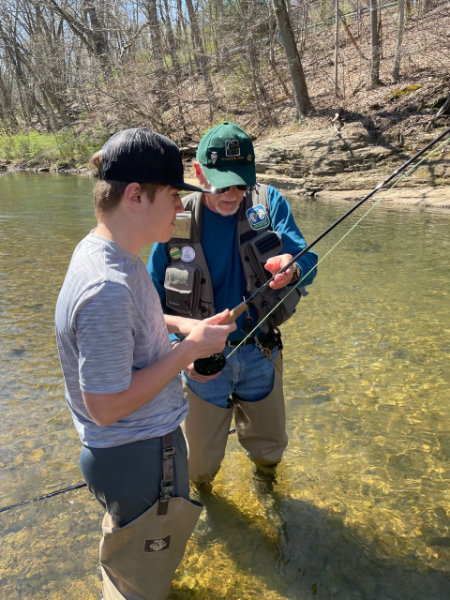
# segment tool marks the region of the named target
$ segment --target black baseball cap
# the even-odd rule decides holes
[[[102,168],[98,178],[105,180],[112,180],[126,182],[167,184],[180,189],[203,192],[203,189],[184,182],[184,170],[180,151],[176,144],[168,138],[145,127],[140,127],[120,131],[110,137],[102,148]]]

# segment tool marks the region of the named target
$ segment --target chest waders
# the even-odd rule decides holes
[[[110,515],[106,512],[102,525],[103,535],[100,545],[100,563],[103,581],[103,600],[124,600],[137,597],[141,600],[164,600],[169,593],[174,573],[183,556],[187,542],[199,518],[202,508],[202,504],[179,497],[172,497],[174,479],[175,455],[172,434],[168,434],[162,437],[162,473],[160,497],[147,511],[123,527],[116,527]]]

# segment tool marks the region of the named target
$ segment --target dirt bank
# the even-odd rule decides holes
[[[407,160],[439,135],[444,129],[425,132],[408,141],[407,147],[391,144],[382,139],[376,144],[362,123],[343,123],[338,132],[332,125],[317,123],[317,127],[300,127],[295,131],[280,131],[275,137],[255,141],[258,181],[271,183],[287,193],[307,195],[322,200],[344,200],[355,201],[368,193]],[[419,159],[417,168],[408,167],[402,174],[400,181],[393,179],[382,192],[386,203],[400,206],[450,208],[450,139],[448,135]],[[373,198],[378,199],[380,191]],[[394,190],[389,188],[395,184]]]

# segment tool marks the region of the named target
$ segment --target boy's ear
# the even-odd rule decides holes
[[[141,187],[139,183],[134,182],[131,183],[125,188],[124,197],[126,203],[129,208],[134,211],[138,211],[140,209],[142,202],[142,195],[143,195]]]

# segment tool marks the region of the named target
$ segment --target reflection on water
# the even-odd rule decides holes
[[[291,600],[443,600],[450,597],[449,398],[450,369],[449,286],[450,214],[406,211],[377,207],[320,265],[319,277],[291,321],[283,326],[289,445],[275,483],[253,480],[248,461],[233,436],[212,494],[201,497],[206,507],[190,542],[170,599]],[[92,180],[83,177],[14,173],[0,178],[0,402],[2,415],[0,445],[0,508],[81,481],[78,465],[79,444],[64,402],[63,383],[54,343],[53,324],[54,305],[74,246],[94,223],[92,212]],[[0,561],[0,596],[8,600],[100,599],[100,582],[96,562],[102,512],[85,488],[0,514],[2,549]],[[348,209],[346,204],[330,205],[292,199],[293,211],[309,241]],[[360,209],[316,247],[322,257],[365,209]]]

